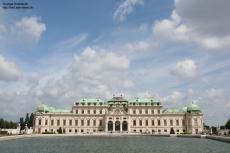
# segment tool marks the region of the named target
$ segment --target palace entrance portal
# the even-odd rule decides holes
[[[120,121],[114,121],[116,122],[111,121],[108,121],[107,126],[107,131],[112,132],[127,132],[128,130],[128,122],[126,121],[122,121],[124,122]]]
[[[114,122],[110,121],[108,123],[108,131],[113,131],[113,123]]]
[[[128,131],[128,125],[127,121],[123,121],[122,126],[122,131]]]
[[[120,132],[120,121],[116,121],[115,124],[115,132]]]

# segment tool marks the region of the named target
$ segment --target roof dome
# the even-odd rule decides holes
[[[187,111],[189,112],[196,111],[201,111],[201,110],[196,101],[192,101],[187,107]]]

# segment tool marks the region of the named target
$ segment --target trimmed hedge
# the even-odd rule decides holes
[[[6,131],[0,131],[0,135],[7,135],[9,133]]]

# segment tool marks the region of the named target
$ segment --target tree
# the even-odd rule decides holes
[[[0,128],[6,129],[10,129],[15,128],[17,127],[17,123],[10,121],[5,120],[1,118],[0,121]]]
[[[217,134],[217,127],[213,126],[211,127],[212,131],[212,134]]]
[[[22,117],[20,117],[20,123],[19,121],[21,128],[21,130],[24,130],[25,129],[25,125],[24,118]]]
[[[28,127],[33,127],[34,115],[35,114],[31,113],[29,119]]]
[[[29,113],[26,114],[24,125],[25,124],[27,124],[28,127],[29,121]]]
[[[175,132],[173,128],[170,129],[170,134],[175,134]]]
[[[226,129],[227,128],[223,125],[221,125],[220,128],[222,130]]]
[[[230,129],[230,120],[229,118],[225,125],[226,128],[229,129]]]

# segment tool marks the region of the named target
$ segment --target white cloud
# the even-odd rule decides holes
[[[187,27],[187,26],[180,23],[180,18],[174,11],[171,16],[171,19],[167,19],[160,21],[156,21],[153,28],[153,32],[154,36],[155,36],[160,39],[169,39],[179,41],[189,41],[191,39],[189,34],[188,36],[188,33],[192,30]]]
[[[14,81],[18,79],[20,77],[21,73],[21,72],[16,64],[8,61],[2,56],[0,54],[0,80],[7,81]]]
[[[194,77],[195,77],[197,69],[197,67],[194,61],[190,59],[187,59],[183,61],[179,61],[174,69],[171,70],[171,74],[176,76],[180,79],[190,79]]]
[[[207,98],[213,99],[217,99],[223,97],[224,95],[224,94],[223,90],[219,89],[212,88],[207,90],[206,89],[205,93],[207,96]]]
[[[120,56],[112,52],[109,52],[102,49],[95,49],[88,47],[82,52],[83,53],[79,56],[75,56],[72,66],[72,70],[74,77],[76,77],[80,82],[84,82],[88,84],[97,86],[105,84],[107,88],[112,88],[118,85],[119,86],[126,86],[128,87],[133,85],[132,81],[127,79],[126,80],[127,75],[126,71],[129,69],[130,61],[124,56]]]
[[[172,13],[170,18],[155,22],[153,28],[153,34],[158,38],[166,40],[183,41],[183,42],[194,43],[205,49],[210,50],[222,50],[230,47],[230,23],[229,16],[225,15],[230,13],[229,7],[230,3],[225,0],[221,0],[217,2],[216,0],[202,0],[204,1],[196,0],[192,1],[188,0],[175,0],[175,8]]]
[[[148,42],[142,41],[137,41],[139,42],[130,43],[126,43],[124,46],[124,50],[131,51],[133,52],[138,51],[142,52],[149,48],[151,46]]]
[[[165,97],[164,100],[165,101],[168,103],[177,103],[181,101],[181,100],[185,98],[185,95],[182,93],[178,91],[174,91],[171,95]]]
[[[124,1],[116,10],[113,15],[113,18],[116,20],[120,21],[124,21],[128,15],[132,13],[134,9],[134,6],[137,5],[144,5],[144,0],[124,0]]]
[[[72,49],[77,46],[83,42],[88,38],[88,34],[84,33],[77,35],[69,39],[63,41],[57,44],[57,49],[60,50],[64,50],[64,51]]]
[[[41,22],[40,18],[33,16],[31,17],[25,17],[18,21],[17,20],[15,24],[12,28],[12,32],[15,33],[23,38],[28,39],[26,40],[31,40],[36,43],[40,40],[42,33],[46,30],[46,26],[45,24]]]

